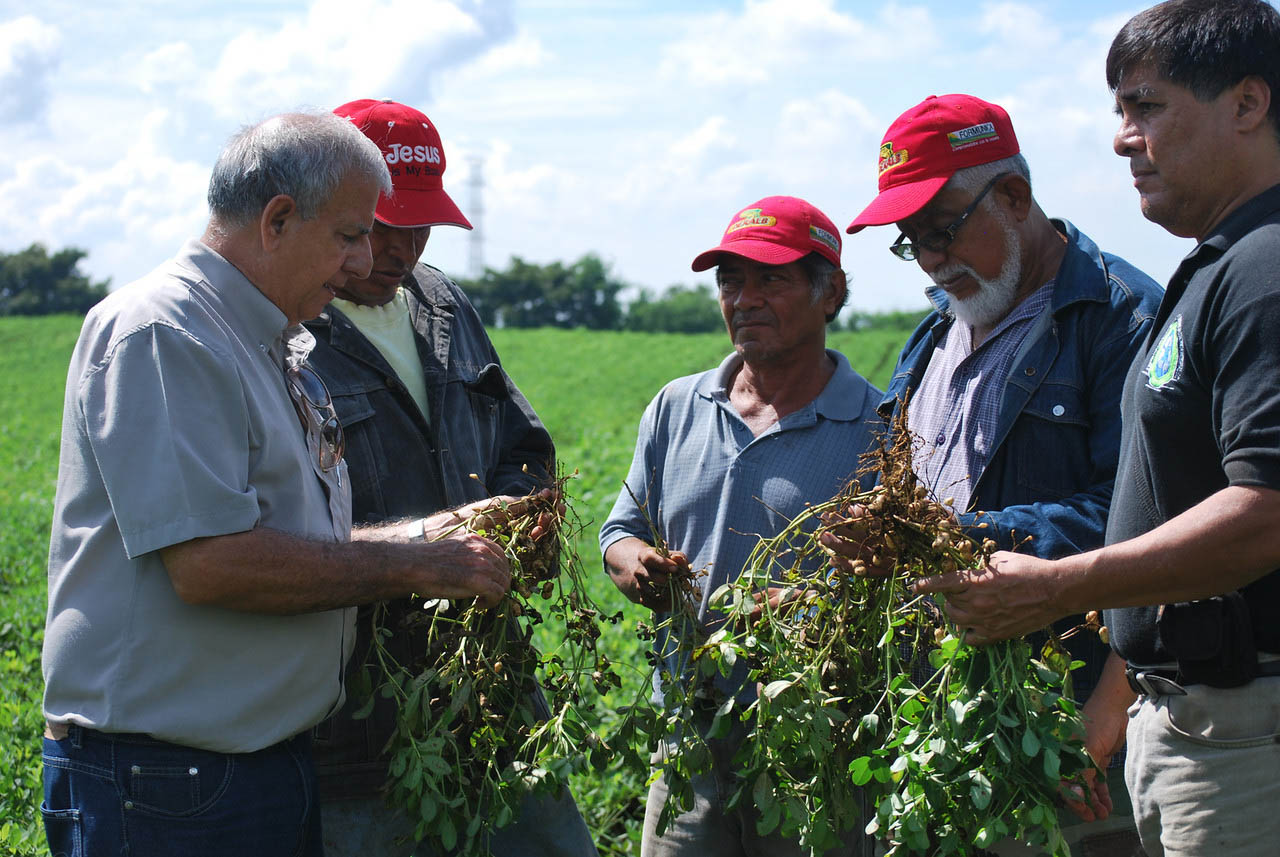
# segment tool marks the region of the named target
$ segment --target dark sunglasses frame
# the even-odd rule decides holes
[[[318,462],[322,471],[327,472],[338,466],[345,451],[345,436],[328,391],[322,379],[308,364],[302,363],[289,367],[285,374],[287,387],[296,409],[309,430],[315,430],[320,440]]]
[[[972,201],[953,222],[943,229],[930,231],[914,240],[908,240],[905,232],[901,233],[889,249],[895,256],[905,261],[913,261],[918,258],[920,248],[937,253],[944,251],[955,239],[961,227],[975,210],[981,201],[996,184],[1011,173],[1001,173],[990,180]]]

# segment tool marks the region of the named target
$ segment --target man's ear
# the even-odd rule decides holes
[[[1238,130],[1245,132],[1253,132],[1260,125],[1268,123],[1268,116],[1273,94],[1265,81],[1256,75],[1249,75],[1236,84],[1234,93],[1235,117]],[[1269,127],[1266,133],[1271,133]]]
[[[264,250],[276,250],[294,220],[299,219],[298,208],[292,197],[285,194],[279,194],[272,198],[264,207],[260,215],[259,222],[260,239]]]
[[[822,303],[824,314],[830,319],[839,309],[843,305],[847,289],[847,278],[845,273],[842,269],[838,268],[831,273],[828,292]]]
[[[1030,213],[1033,203],[1030,183],[1020,175],[1014,173],[1001,178],[994,189],[1002,204],[1009,208],[1012,215],[1021,223]]]

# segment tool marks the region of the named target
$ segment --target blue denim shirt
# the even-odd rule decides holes
[[[387,361],[341,312],[332,307],[307,325],[318,341],[308,360],[327,384],[347,439],[346,458],[352,489],[352,517],[357,524],[421,516],[493,495],[529,493],[546,481],[553,465],[554,450],[550,436],[524,396],[506,374],[474,308],[459,287],[434,268],[419,264],[404,283],[427,392],[430,423]],[[375,795],[385,780],[387,759],[379,754],[395,726],[396,707],[391,701],[379,698],[369,719],[353,720],[350,715],[362,701],[350,696],[341,713],[316,727],[315,753],[322,799]],[[348,668],[348,687],[362,665],[371,641],[370,608],[360,609],[355,650]],[[424,640],[402,631],[386,641],[390,652],[404,664],[420,656]],[[389,602],[389,626],[395,628],[405,612],[417,608],[405,601]]]
[[[959,517],[968,526],[988,523],[973,535],[993,538],[1000,546],[1054,559],[1102,546],[1119,453],[1121,418],[1118,403],[1127,368],[1154,319],[1163,291],[1155,281],[1120,258],[1104,252],[1066,220],[1053,222],[1067,238],[1067,249],[1059,269],[1050,308],[1033,325],[1006,378],[989,463],[975,478],[969,511]],[[939,307],[917,327],[905,346],[879,409],[887,417],[918,386],[934,350],[953,320],[946,310],[945,295],[938,292],[929,295]],[[1077,698],[1083,699],[1095,683],[1108,649],[1092,634],[1077,636],[1068,647],[1087,664],[1075,674]],[[1058,623],[1064,629],[1078,623],[1079,616]]]

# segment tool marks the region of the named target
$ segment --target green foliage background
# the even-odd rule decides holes
[[[40,819],[41,649],[46,599],[46,559],[57,463],[65,371],[82,319],[71,315],[0,319],[0,404],[0,589],[0,746],[7,749],[0,757],[0,852],[22,855],[46,853]],[[643,408],[667,380],[716,366],[730,348],[724,333],[688,335],[534,328],[490,331],[506,367],[545,421],[556,441],[561,465],[580,474],[570,485],[571,503],[586,524],[577,548],[588,571],[602,568],[595,537],[616,496],[630,462],[637,424]],[[638,854],[639,821],[643,813],[643,776],[617,769],[575,782],[575,794],[603,855]],[[641,611],[625,601],[600,570],[593,596],[609,610],[624,609],[627,619],[600,644],[615,662],[635,666],[614,702],[620,706],[634,701],[645,673],[641,644],[632,631]],[[828,345],[844,352],[854,367],[883,388],[907,332],[898,328],[831,333]]]

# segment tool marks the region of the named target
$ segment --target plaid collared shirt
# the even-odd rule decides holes
[[[952,498],[956,512],[967,510],[974,485],[988,462],[993,449],[1005,379],[1020,348],[1037,317],[1050,305],[1054,283],[1053,279],[1019,303],[976,349],[972,348],[972,327],[955,320],[936,348],[923,377],[908,406],[908,427],[920,440],[914,455],[914,472],[937,500]]]

